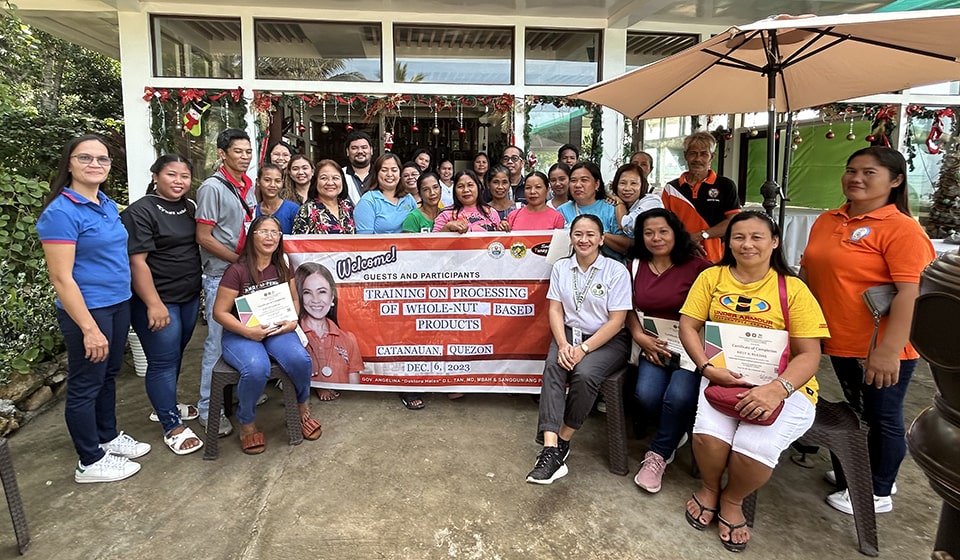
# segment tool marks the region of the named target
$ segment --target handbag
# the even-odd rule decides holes
[[[725,387],[711,382],[704,391],[704,398],[718,411],[741,421],[757,425],[768,426],[774,423],[783,409],[783,401],[773,410],[767,418],[762,420],[742,417],[735,407],[741,400],[736,396],[750,388],[741,386]],[[787,300],[786,281],[783,275],[778,274],[778,286],[781,308],[784,319],[786,330],[789,331],[789,312]],[[786,367],[789,360],[789,348],[781,355],[778,373],[782,374]]]
[[[868,355],[876,346],[880,324],[881,317],[888,315],[893,301],[898,292],[897,287],[893,284],[883,284],[885,285],[874,286],[862,292],[861,296],[872,316],[874,320],[874,329],[868,349]]]

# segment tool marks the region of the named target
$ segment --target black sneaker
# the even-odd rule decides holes
[[[564,440],[558,436],[558,449],[560,450],[561,460],[565,463],[569,455],[570,451],[570,440]]]
[[[555,447],[544,447],[538,457],[537,462],[534,468],[528,475],[525,481],[536,484],[550,484],[555,480],[564,476],[568,473],[567,467],[564,463],[559,448]]]

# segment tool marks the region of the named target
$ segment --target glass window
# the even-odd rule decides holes
[[[508,85],[513,83],[512,69],[513,51],[513,29],[508,27],[492,27],[486,28],[464,27],[394,25],[395,58],[395,82],[419,82],[424,83]]]
[[[193,18],[166,16],[153,16],[152,23],[154,54],[154,76],[166,77],[241,78],[241,27],[239,18]]]
[[[560,85],[583,86],[591,85],[599,80],[600,31],[574,31],[527,28],[525,38],[525,85]]]
[[[365,81],[381,81],[381,56],[382,36],[380,23],[346,23],[255,20],[256,65],[256,78],[267,79]]]
[[[626,49],[626,70],[630,71],[682,51],[698,43],[700,35],[692,34],[677,34],[638,32],[632,32],[628,31]]]
[[[589,144],[591,136],[591,113],[584,107],[556,107],[550,104],[538,104],[529,111],[528,123],[530,127],[527,150],[537,155],[537,169],[546,172],[550,166],[558,162],[558,149],[565,144],[574,145],[579,151],[579,161],[589,160]]]

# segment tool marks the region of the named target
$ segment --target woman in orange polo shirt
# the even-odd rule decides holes
[[[869,425],[868,444],[872,471],[875,511],[879,513],[892,511],[891,495],[900,465],[906,453],[903,405],[907,389],[919,356],[908,341],[915,300],[918,295],[921,271],[936,257],[931,242],[909,210],[905,160],[898,151],[884,147],[872,146],[857,151],[849,157],[841,183],[847,203],[820,216],[812,227],[802,262],[801,274],[819,301],[831,332],[831,338],[824,341],[824,351],[830,358],[847,400]],[[888,316],[881,318],[876,346],[870,350],[875,321],[860,295],[869,288],[892,283],[898,289]],[[843,487],[826,498],[828,504],[842,512],[852,514],[849,495]]]

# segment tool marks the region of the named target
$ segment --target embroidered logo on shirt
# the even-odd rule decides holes
[[[602,297],[605,293],[604,286],[600,283],[596,283],[598,284],[593,285],[591,289],[592,294],[597,297]]]
[[[718,198],[719,196],[719,189],[714,187],[715,188],[710,188],[708,191],[708,197],[714,199]]]
[[[850,242],[858,242],[862,239],[868,236],[871,232],[871,228],[867,226],[863,226],[856,229],[851,233],[850,238]]]
[[[722,296],[720,299],[721,304],[728,309],[740,313],[756,313],[765,312],[770,309],[770,304],[765,300],[758,298],[753,298],[741,295],[735,295],[731,294]]]

